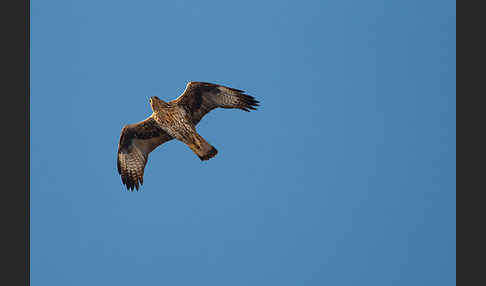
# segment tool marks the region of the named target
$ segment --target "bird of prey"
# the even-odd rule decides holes
[[[186,144],[202,161],[208,160],[216,155],[218,151],[196,132],[196,126],[205,114],[216,108],[234,108],[246,111],[255,110],[259,103],[255,98],[246,94],[241,90],[210,83],[200,82],[189,82],[184,91],[177,99],[167,102],[156,97],[150,97],[150,103],[153,113],[146,119],[138,123],[125,125],[122,130],[118,147],[117,167],[123,183],[130,190],[139,189],[139,185],[143,185],[144,169],[147,163],[149,153],[162,144],[175,138]]]

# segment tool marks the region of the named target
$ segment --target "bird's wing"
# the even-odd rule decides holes
[[[143,176],[149,153],[162,144],[173,139],[169,134],[162,130],[153,118],[150,117],[141,122],[124,126],[122,130],[119,142],[118,149],[117,167],[123,183],[128,189],[133,191],[134,188],[139,189],[139,183],[143,185]]]
[[[205,114],[216,108],[237,108],[248,112],[251,110],[256,110],[259,102],[254,97],[244,94],[244,91],[211,83],[199,82],[189,82],[186,87],[185,91],[176,99],[171,102],[186,108],[191,115],[193,123],[196,124],[200,121]]]

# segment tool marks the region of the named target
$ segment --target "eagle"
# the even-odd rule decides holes
[[[207,142],[196,130],[196,126],[207,113],[216,108],[239,109],[246,111],[255,110],[259,103],[254,97],[246,94],[241,90],[211,83],[201,82],[189,82],[184,91],[177,99],[166,102],[155,96],[149,98],[151,108],[153,112],[147,119],[137,123],[125,125],[122,129],[118,145],[117,168],[123,184],[130,190],[138,190],[143,181],[144,170],[148,160],[149,153],[162,144],[175,138],[184,143],[203,161],[213,158],[218,152],[216,148]]]

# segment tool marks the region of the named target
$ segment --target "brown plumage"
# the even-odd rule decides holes
[[[151,116],[141,122],[124,126],[121,133],[118,149],[117,167],[123,183],[130,190],[138,189],[143,183],[143,176],[149,153],[162,144],[175,138],[186,144],[202,161],[208,160],[216,155],[218,151],[196,132],[196,126],[205,114],[216,108],[237,108],[245,111],[256,110],[259,102],[252,97],[243,93],[244,91],[219,85],[202,82],[189,82],[183,94],[176,99],[169,102],[165,102],[157,97],[151,97],[150,102],[153,112]]]

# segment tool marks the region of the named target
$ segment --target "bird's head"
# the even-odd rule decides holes
[[[161,108],[167,106],[167,103],[162,100],[156,96],[153,96],[149,98],[151,107],[153,111],[159,110]]]

